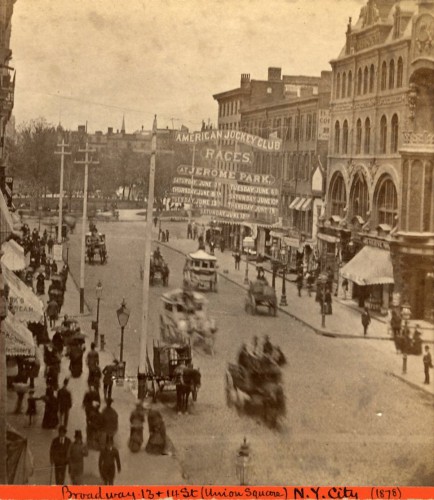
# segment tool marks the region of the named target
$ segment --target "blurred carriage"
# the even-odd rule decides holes
[[[81,348],[83,348],[86,339],[86,335],[82,333],[79,324],[77,320],[73,318],[69,318],[66,322],[64,321],[61,326],[56,327],[55,330],[61,333],[61,334],[66,351],[66,356],[69,356],[72,346],[78,346]]]
[[[95,254],[99,257],[101,264],[105,264],[108,258],[106,246],[106,238],[105,234],[95,231],[87,232],[85,237],[86,253],[86,259],[89,264],[93,264],[95,261]]]
[[[169,268],[167,264],[161,255],[159,256],[155,256],[151,257],[150,266],[150,285],[154,285],[155,283],[159,282],[163,284],[163,286],[168,286],[169,276]]]
[[[217,258],[203,250],[199,250],[195,252],[188,254],[184,268],[184,277],[189,280],[193,287],[198,288],[208,289],[217,293]]]
[[[254,315],[258,313],[258,307],[267,307],[269,315],[276,316],[278,307],[277,300],[276,291],[262,280],[258,280],[250,283],[245,302],[245,311]]]
[[[272,357],[267,355],[259,356],[251,354],[245,349],[240,356],[237,364],[229,363],[225,376],[226,394],[226,400],[229,407],[234,406],[240,411],[260,415],[268,426],[275,428],[286,413],[285,404],[285,399],[282,384],[282,373],[278,363],[274,361]]]
[[[183,343],[191,341],[193,345],[200,347],[207,352],[212,355],[214,351],[215,335],[217,331],[216,323],[214,319],[208,317],[207,306],[208,302],[204,295],[187,288],[182,289],[175,289],[162,295],[162,309],[160,315],[160,338],[163,342],[170,343]]]

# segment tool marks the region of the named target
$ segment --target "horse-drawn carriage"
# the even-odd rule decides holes
[[[184,277],[190,281],[193,287],[198,288],[204,288],[212,291],[217,292],[217,260],[215,256],[209,254],[203,250],[199,250],[195,252],[188,254],[184,268]]]
[[[214,319],[208,317],[207,308],[208,302],[204,295],[186,287],[183,289],[175,289],[162,295],[162,309],[160,315],[160,338],[163,342],[170,343],[184,343],[191,340],[193,345],[200,346],[209,353],[213,355],[215,338],[217,327]]]
[[[150,285],[154,285],[157,282],[161,282],[164,286],[168,286],[169,276],[169,272],[170,274],[169,268],[167,264],[161,255],[159,256],[155,256],[151,257],[150,266]]]
[[[148,359],[148,366],[147,381],[150,388],[150,393],[154,403],[164,390],[176,390],[177,384],[183,399],[182,404],[184,410],[187,409],[189,395],[191,394],[194,402],[197,398],[197,394],[201,381],[201,376],[200,371],[192,367],[192,355],[190,343],[182,343],[164,344],[154,340],[153,351],[153,366],[152,368]],[[180,383],[177,372],[177,368],[182,364],[186,364],[183,369],[182,384]]]
[[[260,306],[267,307],[270,315],[276,316],[278,307],[275,289],[271,287],[262,280],[258,280],[250,283],[245,302],[245,311],[254,315],[258,312],[258,307]]]
[[[279,364],[270,356],[265,355],[261,357],[248,353],[247,349],[243,348],[240,354],[239,359],[237,364],[230,363],[226,372],[226,398],[228,406],[236,406],[236,409],[259,415],[264,419],[265,423],[271,427],[275,427],[279,424],[279,419],[285,415],[285,400],[281,380],[282,376]]]
[[[95,261],[95,255],[99,256],[101,264],[105,264],[108,257],[106,247],[106,239],[105,234],[94,231],[86,233],[85,239],[86,249],[86,256],[88,264],[93,264]]]

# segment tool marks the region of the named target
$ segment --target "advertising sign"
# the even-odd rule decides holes
[[[330,134],[330,111],[327,109],[321,109],[319,110],[318,119],[318,140],[329,140]]]

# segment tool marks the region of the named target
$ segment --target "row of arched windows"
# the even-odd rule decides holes
[[[337,99],[341,98],[352,97],[354,91],[355,95],[359,96],[375,92],[376,69],[373,63],[369,68],[366,65],[363,70],[360,66],[356,74],[355,90],[353,87],[353,78],[352,71],[338,73],[336,77],[335,98]],[[380,90],[384,91],[388,89],[401,88],[403,85],[403,60],[400,56],[395,66],[395,59],[390,60],[389,64],[385,61],[382,62],[381,71]]]
[[[399,119],[396,113],[392,116],[390,127],[390,151],[388,145],[388,123],[385,114],[380,118],[380,130],[378,152],[381,154],[387,154],[389,151],[393,154],[398,152],[399,142]],[[355,154],[358,155],[362,154],[362,145],[363,147],[363,154],[371,154],[371,122],[368,116],[363,123],[360,118],[356,121],[355,140]],[[349,131],[348,120],[345,119],[342,125],[342,130],[339,119],[335,122],[334,133],[334,154],[349,154]]]
[[[347,204],[347,193],[343,176],[340,172],[336,172],[332,178],[329,191],[329,200],[331,215],[338,215],[345,218],[345,209],[349,209],[349,220],[358,215],[366,220],[369,209],[369,192],[367,183],[365,178],[360,171],[355,175],[350,189],[349,200]],[[372,217],[375,224],[387,224],[391,227],[394,227],[398,210],[398,199],[396,187],[392,179],[389,175],[385,174],[380,177],[374,192]]]

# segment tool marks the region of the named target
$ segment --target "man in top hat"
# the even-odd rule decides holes
[[[113,444],[113,438],[107,435],[106,443],[105,447],[101,450],[99,458],[99,469],[101,477],[105,485],[113,485],[116,471],[116,467],[119,474],[121,471],[121,464],[118,450]]]
[[[66,435],[66,427],[60,426],[58,430],[59,434],[58,437],[54,438],[51,444],[50,451],[50,461],[52,466],[54,466],[55,473],[55,477],[56,485],[63,485],[65,481],[66,468],[68,463],[68,457],[69,449],[71,445],[71,441]]]
[[[104,397],[107,399],[111,398],[113,385],[113,382],[115,378],[118,362],[116,359],[110,364],[105,366],[102,372],[103,376],[103,381]]]
[[[114,437],[117,432],[118,428],[118,415],[116,411],[112,408],[112,404],[113,400],[111,398],[107,398],[106,402],[106,406],[103,410],[101,414],[102,414],[103,430],[106,436]]]
[[[75,438],[74,442],[70,445],[68,456],[69,472],[71,479],[73,485],[78,485],[82,484],[82,479],[84,468],[84,457],[88,456],[88,450],[86,446],[83,442],[81,430],[76,430],[74,438]]]

